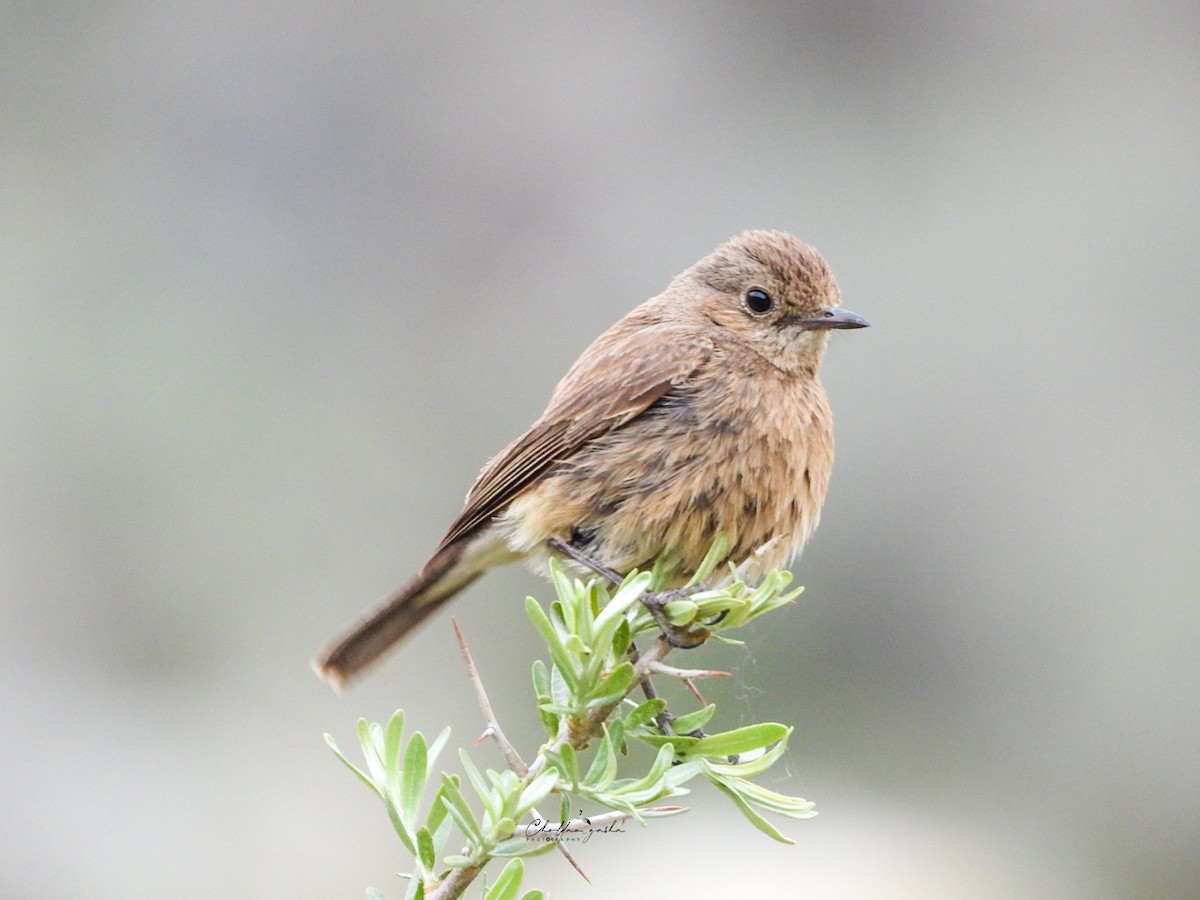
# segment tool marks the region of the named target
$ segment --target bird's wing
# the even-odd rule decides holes
[[[465,506],[439,545],[439,550],[465,536],[501,512],[512,499],[528,487],[553,463],[570,458],[584,444],[634,419],[702,365],[713,351],[711,341],[697,330],[656,323],[643,324],[630,316],[604,334],[584,353],[558,385],[545,412],[524,435],[515,440],[486,465],[468,495]]]

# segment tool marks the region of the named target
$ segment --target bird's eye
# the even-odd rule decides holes
[[[764,290],[760,288],[752,288],[746,292],[745,301],[747,307],[753,314],[762,315],[768,312],[773,308],[774,302],[771,296]]]

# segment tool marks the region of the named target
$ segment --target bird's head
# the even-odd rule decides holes
[[[698,296],[698,311],[726,331],[733,340],[748,347],[784,371],[816,370],[831,330],[867,327],[866,319],[841,307],[838,285],[823,256],[814,248],[786,232],[749,230],[722,244],[677,279],[681,287],[686,284],[690,295]]]

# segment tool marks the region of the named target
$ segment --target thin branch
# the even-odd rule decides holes
[[[680,679],[692,695],[702,707],[707,706],[708,702],[696,686],[692,679],[684,677]]]
[[[469,680],[475,692],[486,726],[485,730],[480,739],[489,735],[495,739],[507,763],[520,777],[528,776],[529,769],[515,748],[505,735],[495,715],[463,634],[456,620],[452,617],[451,621],[460,647]]]
[[[456,619],[451,617],[452,624],[464,661],[468,676],[476,695],[486,726],[476,743],[489,736],[495,739],[507,763],[520,777],[528,779],[529,769],[518,752],[505,735],[492,708],[466,640]],[[564,857],[586,882],[592,883],[578,862],[561,843],[557,847]],[[530,811],[538,818],[543,818],[535,808]]]
[[[730,672],[718,670],[686,669],[670,666],[661,662],[655,662],[650,667],[650,671],[655,673],[683,679],[691,679],[715,677],[730,677]]]

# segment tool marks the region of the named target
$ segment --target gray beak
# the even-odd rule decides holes
[[[854,329],[868,327],[869,323],[865,318],[851,311],[838,307],[825,307],[812,317],[806,318],[799,323],[807,330],[848,329]]]

